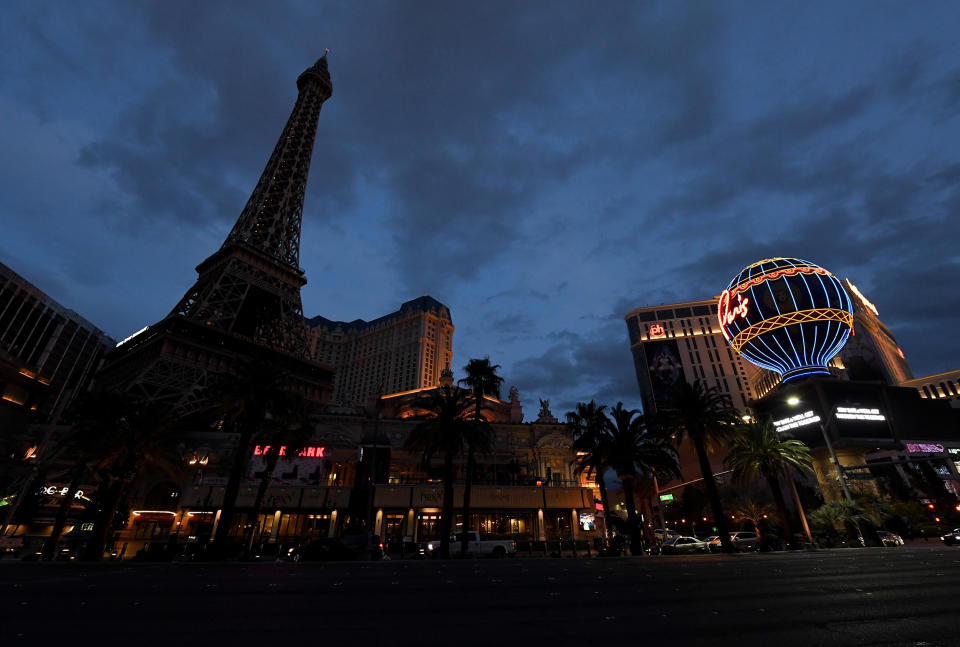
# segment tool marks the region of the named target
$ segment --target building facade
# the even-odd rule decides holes
[[[726,342],[719,325],[717,299],[705,300],[637,308],[625,316],[636,373],[645,413],[652,414],[666,401],[667,393],[673,384],[698,379],[730,395],[734,408],[745,410],[750,400],[756,398],[749,380],[760,370],[735,354]]]
[[[410,405],[424,390],[386,396],[377,411],[338,413],[328,411],[315,417],[314,441],[297,455],[281,457],[255,530],[258,543],[290,546],[321,536],[338,536],[358,526],[356,516],[370,518],[369,526],[393,552],[439,538],[443,491],[441,458],[424,467],[422,455],[405,449],[406,439],[420,421],[404,415]],[[532,542],[588,540],[598,536],[593,484],[573,473],[572,440],[564,425],[551,416],[523,424],[520,402],[488,399],[494,442],[491,452],[478,456],[471,492],[471,525],[484,535]],[[214,533],[223,503],[226,480],[236,443],[235,435],[205,431],[194,436],[183,458],[189,474],[184,482],[175,483],[160,475],[143,481],[130,500],[136,502],[129,521],[118,542],[128,544],[126,556],[149,543],[184,542],[189,536],[202,541]],[[238,511],[231,533],[239,537],[248,529],[246,515],[252,507],[264,465],[262,446],[251,446],[246,480],[237,499]],[[466,457],[458,454],[455,463],[455,528],[460,524]]]
[[[849,338],[840,355],[845,376],[852,380],[878,380],[890,385],[896,385],[913,378],[909,365],[892,332],[880,321],[877,309],[848,278],[843,282],[852,299],[855,333]]]
[[[26,417],[35,422],[53,422],[85,388],[105,351],[115,346],[115,342],[102,331],[75,312],[61,305],[5,265],[0,264],[0,407],[8,416],[21,417],[21,412],[31,412]]]
[[[900,386],[915,388],[919,393],[921,398],[947,400],[953,408],[960,408],[960,369],[906,380]]]
[[[333,387],[329,404],[341,407],[365,407],[371,399],[386,393],[396,393],[437,386],[440,381],[441,372],[452,364],[452,340],[454,329],[448,308],[428,295],[403,303],[399,310],[369,322],[359,319],[352,322],[332,321],[320,316],[307,320],[308,345],[314,361],[334,369]]]
[[[777,431],[790,434],[810,447],[814,460],[814,468],[821,491],[827,500],[841,498],[841,478],[850,490],[903,496],[904,487],[916,488],[918,492],[908,492],[905,497],[932,496],[919,485],[925,473],[953,494],[960,492],[960,478],[952,457],[960,451],[960,413],[945,402],[920,397],[916,389],[887,385],[877,381],[844,380],[817,376],[798,383],[785,385],[754,403],[756,414],[770,417]],[[837,456],[835,464],[831,452]]]

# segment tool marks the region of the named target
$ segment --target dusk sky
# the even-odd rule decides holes
[[[0,261],[119,340],[166,315],[196,278],[194,267],[219,247],[244,206],[295,102],[297,76],[328,49],[333,95],[321,112],[304,211],[301,258],[309,282],[302,292],[305,314],[337,320],[374,319],[423,294],[449,305],[456,328],[453,367],[458,379],[469,358],[488,356],[520,393],[528,420],[536,415],[538,398],[548,398],[558,418],[580,399],[641,406],[623,317],[635,307],[714,297],[746,264],[771,256],[803,257],[853,281],[879,310],[918,376],[960,368],[960,55],[958,2],[424,2],[6,2],[0,27]]]

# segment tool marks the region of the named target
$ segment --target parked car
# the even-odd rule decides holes
[[[328,537],[319,538],[296,547],[290,548],[287,552],[286,559],[293,561],[333,561],[378,560],[383,557],[383,552],[379,542],[379,538],[375,535],[365,536],[361,534],[344,538]],[[376,538],[376,549],[369,545]]]
[[[668,529],[665,531],[659,528],[654,530],[655,539],[657,542],[662,544],[681,535],[675,530]]]
[[[705,553],[709,552],[709,544],[694,537],[690,536],[676,536],[678,537],[669,538],[663,545],[661,549],[664,554],[678,554]]]
[[[509,539],[500,540],[496,539],[481,539],[479,533],[475,531],[468,531],[468,553],[475,555],[487,555],[499,558],[516,555],[516,541]],[[462,533],[456,533],[450,540],[450,546],[451,554],[459,554]],[[426,551],[428,555],[434,555],[440,548],[440,539],[426,543]]]
[[[357,559],[376,561],[384,558],[385,554],[384,549],[384,545],[379,536],[371,533],[361,533],[357,534],[351,534],[341,537],[342,542],[356,551],[358,555]]]
[[[747,551],[758,550],[760,543],[759,538],[755,532],[749,531],[731,531],[729,535],[735,551]],[[710,542],[709,547],[712,552],[718,552],[722,550],[722,545],[719,537],[717,537]]]
[[[893,547],[904,546],[904,541],[900,536],[894,533],[887,531],[882,531],[877,531],[878,538],[880,538],[884,547],[890,546]]]
[[[941,537],[941,541],[946,545],[960,544],[960,528],[955,528]]]

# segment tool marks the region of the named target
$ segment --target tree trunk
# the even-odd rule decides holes
[[[94,531],[84,551],[84,561],[101,561],[104,550],[109,536],[112,531],[114,516],[128,484],[128,479],[118,478],[108,488],[107,495],[95,521]]]
[[[625,504],[627,508],[627,520],[628,534],[630,538],[632,555],[642,555],[643,549],[643,544],[637,521],[637,515],[634,494],[634,476],[621,476],[624,492]]]
[[[596,480],[600,491],[601,501],[603,506],[604,516],[604,538],[608,537],[609,535],[607,524],[607,518],[610,513],[607,489],[605,483],[603,473],[599,471]]]
[[[782,524],[784,545],[788,550],[793,543],[792,528],[780,485],[778,476],[775,472],[771,472],[764,475],[772,491],[775,505]]]
[[[254,428],[252,424],[244,423],[241,428],[240,435],[225,490],[221,512],[211,547],[212,553],[215,557],[223,559],[226,555],[226,545],[231,527],[244,466],[247,461],[247,455],[253,435]]]
[[[469,542],[468,531],[471,530],[470,523],[470,503],[473,473],[475,469],[475,458],[474,449],[471,444],[468,449],[467,472],[465,478],[465,482],[463,496],[463,504],[462,508],[463,524],[461,538],[461,556],[465,557],[468,551]]]
[[[692,438],[697,454],[701,472],[717,528],[723,552],[734,552],[734,548],[730,538],[729,527],[720,501],[719,494],[702,437],[698,435]]]
[[[864,519],[859,525],[861,532],[865,542],[866,546],[878,547],[882,547],[883,543],[877,533],[876,527],[870,522]]]
[[[259,519],[261,514],[266,493],[271,483],[279,458],[279,447],[272,447],[270,452],[267,456],[264,474],[259,483],[252,511],[247,516],[247,522],[250,528],[245,544],[244,558],[249,558],[252,552],[253,546],[259,527]]]
[[[441,532],[440,545],[440,558],[447,559],[450,555],[450,537],[453,525],[454,505],[453,460],[453,452],[447,452],[444,458],[444,488],[442,514],[440,528]]]
[[[59,540],[65,526],[67,517],[83,476],[86,471],[86,466],[85,462],[81,461],[76,466],[67,492],[60,504],[50,536],[45,543],[42,552],[42,561],[54,561],[56,557]]]

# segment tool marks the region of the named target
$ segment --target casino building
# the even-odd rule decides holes
[[[947,450],[960,447],[960,413],[945,402],[922,399],[917,389],[890,385],[884,378],[896,383],[911,373],[892,335],[876,318],[876,310],[849,281],[841,282],[824,268],[800,259],[772,258],[749,265],[730,281],[719,302],[719,315],[724,335],[733,349],[748,360],[780,375],[781,384],[751,404],[756,415],[769,417],[778,431],[787,432],[804,441],[811,449],[820,488],[826,498],[834,499],[858,489],[874,492],[908,490],[930,472],[950,491],[960,494],[960,478]],[[861,379],[837,379],[828,362],[840,353],[851,334],[862,337],[845,360],[849,362],[848,373]]]
[[[755,395],[750,381],[760,369],[733,352],[725,340],[719,325],[717,299],[636,308],[625,316],[638,384],[645,413],[653,414],[664,403],[670,387],[677,382],[701,379],[709,386],[719,387],[721,391],[730,395],[735,409],[745,410]]]
[[[105,333],[76,313],[53,300],[49,296],[5,265],[0,264],[0,424],[12,426],[14,419],[23,422],[53,422],[85,388],[105,351],[116,344]]]
[[[421,456],[404,449],[407,437],[419,421],[410,418],[410,406],[423,389],[383,397],[377,407],[363,412],[327,411],[314,419],[315,441],[297,456],[285,456],[279,462],[257,529],[258,540],[265,544],[293,545],[314,537],[341,535],[351,527],[351,516],[369,517],[371,527],[395,553],[412,544],[438,538],[443,489],[440,465],[423,468]],[[488,398],[486,415],[494,428],[494,449],[480,457],[471,492],[472,525],[485,535],[514,538],[523,545],[574,540],[582,543],[598,535],[593,483],[573,475],[571,441],[563,425],[544,408],[533,422],[524,423],[522,406],[515,392],[509,402]],[[211,536],[219,519],[234,442],[232,435],[207,432],[195,436],[184,458],[191,472],[184,482],[174,483],[160,476],[142,483],[130,499],[139,502],[117,544],[127,544],[126,557],[150,543],[202,541]],[[241,535],[246,514],[252,507],[263,467],[262,446],[252,447],[247,482],[242,486],[237,503],[240,511],[231,533]],[[465,458],[456,457],[455,506],[458,511],[462,504]]]
[[[453,326],[449,308],[429,296],[423,296],[403,304],[399,310],[368,322],[360,319],[350,322],[332,321],[320,316],[307,320],[307,341],[314,361],[334,369],[333,386],[329,404],[341,407],[365,407],[370,399],[386,393],[395,393],[439,385],[441,372],[451,365]]]
[[[781,430],[795,435],[812,447],[819,486],[828,499],[841,496],[840,478],[850,490],[889,491],[918,481],[919,476],[935,474],[949,491],[960,492],[960,410],[960,371],[915,379],[893,333],[880,321],[876,308],[849,279],[841,281],[823,268],[799,259],[776,258],[758,261],[737,274],[717,299],[638,308],[625,316],[644,410],[651,413],[664,406],[669,388],[675,381],[699,379],[730,394],[734,407],[747,413],[769,416]],[[683,474],[699,475],[688,448],[680,447]],[[710,457],[715,473],[725,470],[723,450]]]

